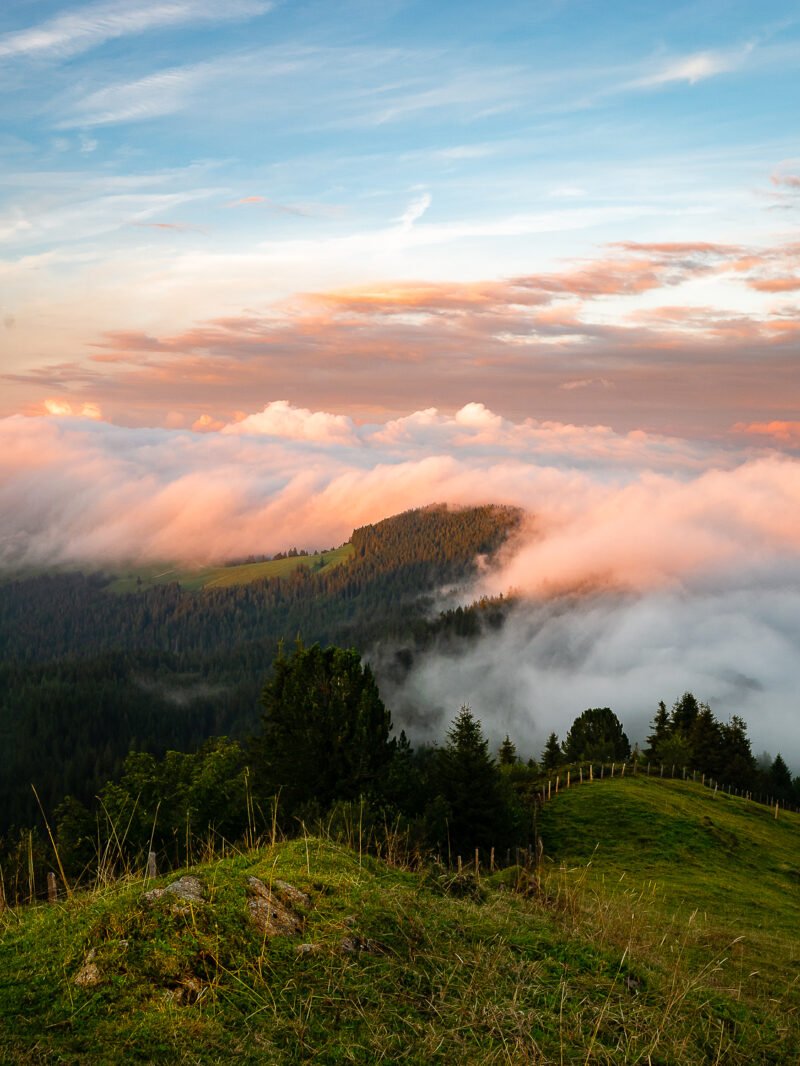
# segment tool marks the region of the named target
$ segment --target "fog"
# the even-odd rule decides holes
[[[800,771],[800,738],[795,700],[800,684],[800,465],[795,457],[748,444],[716,443],[537,421],[509,422],[474,402],[452,415],[430,409],[375,426],[278,402],[211,433],[118,427],[90,417],[0,419],[0,566],[8,569],[60,565],[92,567],[163,560],[191,566],[289,548],[326,548],[345,540],[354,527],[429,502],[517,504],[528,515],[522,532],[464,598],[515,591],[520,604],[502,631],[484,638],[458,659],[432,653],[417,661],[403,692],[386,692],[397,721],[418,737],[439,737],[462,703],[469,703],[496,743],[507,731],[526,755],[538,754],[550,729],[562,734],[585,707],[609,705],[621,716],[632,741],[642,740],[660,698],[670,703],[687,689],[710,704],[720,719],[739,713],[748,721],[755,750],[780,751]]]

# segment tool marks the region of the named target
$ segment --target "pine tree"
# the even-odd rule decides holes
[[[771,792],[775,798],[789,802],[793,801],[793,785],[791,773],[788,768],[780,753],[778,753],[771,765],[768,773]]]
[[[439,752],[438,760],[439,790],[449,807],[449,846],[451,854],[470,855],[473,849],[500,846],[510,841],[513,830],[514,815],[509,798],[505,793],[501,774],[489,752],[488,740],[484,737],[480,723],[466,706],[462,707],[448,730],[446,746]]]
[[[659,748],[670,734],[671,728],[670,717],[663,700],[658,703],[658,710],[651,726],[652,732],[647,738],[647,747],[644,753],[648,759],[655,761],[659,759]]]
[[[505,766],[514,765],[518,760],[516,747],[507,733],[504,739],[500,746],[498,753],[498,760],[501,766]]]
[[[671,722],[672,730],[688,735],[700,711],[700,707],[697,700],[691,692],[685,692],[681,698],[675,702],[672,709]]]
[[[554,770],[563,763],[563,753],[556,732],[551,732],[548,738],[540,760],[542,768],[546,771]]]

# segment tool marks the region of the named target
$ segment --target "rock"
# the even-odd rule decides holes
[[[269,889],[260,879],[250,876],[248,880],[248,890],[251,895],[247,902],[248,915],[250,919],[265,936],[290,936],[299,935],[303,926],[302,921],[286,903],[281,901],[277,891]]]
[[[322,945],[317,943],[304,943],[297,946],[295,950],[298,955],[306,955],[319,954],[322,950]]]
[[[363,938],[357,935],[351,935],[343,938],[340,945],[341,952],[345,954],[359,954],[363,953],[372,954],[380,954],[380,947],[374,942],[366,938]]]
[[[309,907],[312,901],[308,895],[294,886],[281,880],[275,880],[272,884],[273,891],[277,893],[284,902],[303,907]]]
[[[99,968],[95,962],[93,961],[96,955],[95,949],[91,949],[84,960],[84,964],[74,979],[74,983],[80,987],[92,987],[100,983],[102,977]]]
[[[179,901],[191,904],[201,904],[203,900],[203,886],[199,879],[189,874],[163,888],[156,888],[144,893],[143,898],[146,902],[151,903],[166,896],[173,896]],[[188,913],[189,909],[177,902],[170,908],[172,913],[181,914]]]

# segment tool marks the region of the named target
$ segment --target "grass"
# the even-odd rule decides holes
[[[308,556],[299,556],[262,562],[203,568],[181,568],[165,564],[152,565],[130,569],[115,576],[108,589],[116,593],[128,593],[142,591],[155,586],[177,582],[189,591],[199,591],[203,589],[244,585],[268,578],[284,578],[301,567],[322,570],[340,565],[352,557],[354,550],[349,542],[335,549]]]
[[[448,875],[400,870],[328,841],[301,838],[194,868],[206,888],[206,901],[175,915],[166,903],[146,904],[142,883],[130,880],[112,888],[0,915],[0,1061],[12,1063],[218,1062],[271,1063],[679,1063],[755,1064],[797,1062],[800,1051],[798,980],[800,907],[797,897],[800,817],[781,814],[777,823],[766,810],[680,783],[624,779],[571,788],[545,807],[541,819],[547,857],[538,888],[512,870],[453,885]],[[266,939],[246,920],[247,875],[287,880],[311,896],[301,940],[315,949],[299,955],[293,938]],[[74,982],[91,953],[101,981],[84,988]],[[370,950],[348,955],[341,948],[346,936],[370,943]]]

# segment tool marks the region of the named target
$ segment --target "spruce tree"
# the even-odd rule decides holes
[[[563,755],[557,734],[555,732],[551,732],[542,753],[540,762],[543,769],[547,771],[553,770],[560,766],[563,761]]]
[[[449,807],[448,843],[451,855],[471,855],[475,848],[483,849],[508,843],[513,833],[513,810],[498,768],[489,752],[488,740],[484,737],[480,723],[466,706],[462,707],[447,732],[447,743],[438,756],[439,791]]]
[[[381,699],[370,666],[363,666],[357,650],[332,647],[323,650],[318,644],[306,649],[299,640],[294,652],[287,657],[281,649],[262,695],[262,734],[253,741],[251,748],[253,768],[259,794],[265,799],[280,792],[281,809],[289,814],[302,804],[314,801],[323,809],[336,799],[355,799],[374,790],[394,751],[394,742],[390,740],[391,716]]]
[[[647,738],[647,747],[644,753],[648,759],[654,761],[660,758],[659,753],[660,746],[670,735],[671,728],[670,717],[663,700],[658,703],[658,710],[651,726],[652,732]]]
[[[505,766],[514,765],[518,760],[516,747],[507,733],[504,739],[500,746],[498,753],[498,760],[501,765]]]

